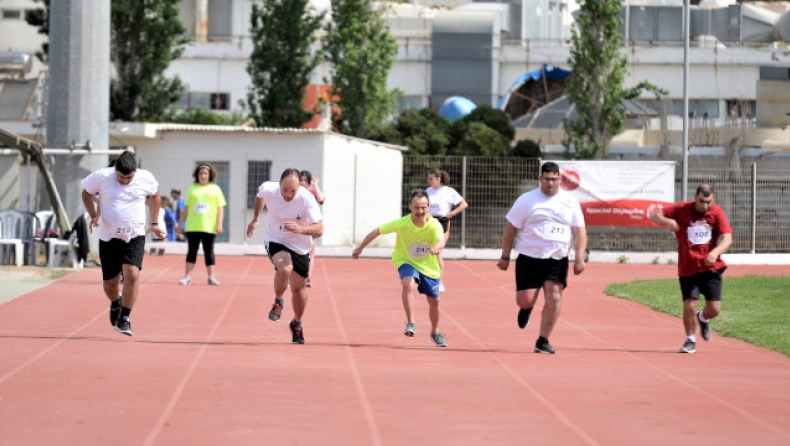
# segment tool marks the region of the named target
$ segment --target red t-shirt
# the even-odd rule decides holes
[[[679,230],[675,235],[678,241],[678,272],[680,277],[690,276],[702,272],[726,268],[725,262],[719,257],[714,265],[710,266],[706,265],[705,260],[709,252],[717,246],[719,237],[723,234],[733,233],[724,212],[715,202],[708,211],[701,215],[695,210],[694,201],[681,203],[663,208],[663,216],[673,219],[679,224]]]

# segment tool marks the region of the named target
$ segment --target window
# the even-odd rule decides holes
[[[20,20],[22,17],[22,12],[23,11],[19,10],[4,9],[3,11],[2,9],[2,18],[5,20]]]
[[[744,100],[732,99],[726,101],[727,118],[751,118],[755,116],[756,105],[756,101],[752,100]]]
[[[230,97],[229,93],[213,93],[189,92],[184,94],[174,106],[176,109],[191,109],[214,110],[230,110]]]
[[[254,205],[259,186],[264,182],[269,181],[271,177],[271,173],[272,161],[248,161],[247,188],[247,209],[254,209]]]

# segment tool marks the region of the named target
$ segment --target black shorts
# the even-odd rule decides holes
[[[698,300],[701,293],[707,301],[722,301],[722,285],[723,283],[722,276],[724,269],[719,270],[708,271],[689,276],[680,277],[679,279],[683,300],[689,299]]]
[[[442,227],[443,233],[446,233],[449,229],[450,224],[450,220],[446,217],[435,217],[437,216],[433,217],[440,223]]]
[[[286,251],[290,254],[294,272],[305,278],[309,278],[310,258],[309,252],[308,254],[299,254],[295,252],[283,245],[275,242],[269,242],[265,244],[267,252],[270,259],[276,254],[282,251]]]
[[[118,276],[122,271],[122,264],[128,264],[133,265],[142,271],[142,266],[145,248],[145,236],[139,236],[132,239],[128,242],[120,239],[112,239],[109,241],[99,241],[99,255],[101,263],[103,280],[111,280]]]
[[[516,260],[516,281],[517,291],[536,289],[542,288],[545,281],[549,280],[563,284],[563,289],[567,287],[567,280],[569,265],[568,258],[558,259],[539,259],[519,254]]]

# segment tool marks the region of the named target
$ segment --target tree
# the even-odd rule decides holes
[[[372,10],[372,0],[332,0],[331,5],[331,22],[326,25],[327,34],[324,47],[326,51],[326,60],[333,65],[333,73],[327,82],[333,84],[332,97],[337,97],[341,116],[334,116],[333,121],[339,124],[338,128],[342,133],[364,138],[367,133],[380,127],[393,113],[397,104],[398,90],[387,90],[387,79],[394,62],[398,48],[397,43],[391,35],[382,10]]]
[[[460,119],[452,123],[450,133],[453,146],[458,146],[469,130],[470,123],[476,122],[484,124],[499,134],[506,145],[509,145],[515,135],[515,130],[504,111],[495,109],[489,105],[483,104],[476,108],[471,112]]]
[[[624,100],[638,97],[643,90],[650,90],[659,95],[664,92],[648,82],[642,82],[632,89],[623,89],[627,59],[619,51],[623,39],[617,28],[620,23],[621,0],[580,0],[576,26],[572,31],[570,64],[573,69],[567,83],[568,97],[579,116],[576,120],[563,119],[567,139],[565,143],[567,150],[573,145],[577,159],[604,158],[608,155],[610,139],[624,130],[625,115]]]
[[[117,75],[111,82],[110,101],[111,120],[137,121],[161,121],[170,105],[178,101],[185,91],[185,87],[177,76],[171,79],[165,77],[164,73],[171,61],[179,58],[183,52],[183,46],[187,41],[184,35],[186,31],[179,18],[179,0],[113,0],[111,11],[111,61],[114,65]]]
[[[513,147],[511,151],[511,156],[517,157],[528,158],[539,158],[543,155],[540,147],[538,143],[531,139],[525,139],[517,142]]]
[[[252,80],[246,97],[250,115],[259,126],[298,128],[311,119],[312,114],[304,110],[304,92],[310,83],[311,74],[321,62],[321,53],[312,54],[311,45],[316,41],[315,32],[320,29],[324,16],[309,5],[309,0],[268,0],[261,5],[253,4],[250,29],[253,43],[253,50],[246,70]]]
[[[44,8],[40,8],[29,11],[25,16],[27,24],[38,28],[38,33],[48,36],[49,34],[49,22],[50,0],[34,0],[35,3],[44,3]],[[40,50],[36,51],[35,55],[42,63],[47,64],[48,62],[48,54],[49,46],[46,40],[42,45]]]
[[[501,157],[508,155],[509,145],[499,133],[495,130],[480,121],[475,121],[468,124],[468,129],[456,147],[454,153],[455,155],[476,156]]]

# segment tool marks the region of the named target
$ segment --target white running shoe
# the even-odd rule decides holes
[[[208,285],[219,286],[220,284],[220,283],[217,279],[213,277],[209,277],[208,280]]]
[[[445,292],[446,291],[445,288],[444,283],[440,281],[439,287],[439,291],[441,292]]]
[[[182,285],[191,285],[192,282],[190,277],[189,276],[185,276],[178,282]]]

